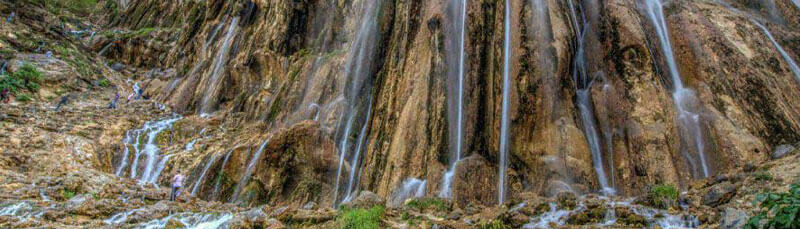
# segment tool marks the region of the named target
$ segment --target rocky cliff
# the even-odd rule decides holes
[[[719,183],[698,184],[718,176],[766,162],[777,149],[800,142],[800,72],[795,61],[800,59],[800,7],[791,0],[760,1],[740,0],[529,0],[525,1],[377,0],[328,1],[310,0],[195,0],[173,1],[135,0],[99,2],[93,13],[72,15],[74,21],[55,25],[58,17],[47,11],[47,3],[32,1],[2,3],[1,13],[17,12],[19,22],[3,29],[2,47],[14,51],[0,53],[12,73],[31,60],[50,76],[37,98],[61,96],[63,90],[94,94],[102,79],[107,79],[124,96],[135,95],[138,87],[155,104],[145,116],[140,108],[102,115],[115,117],[85,127],[98,129],[79,138],[92,162],[82,166],[154,186],[168,186],[173,174],[187,174],[187,192],[198,199],[231,203],[243,208],[265,204],[298,208],[310,203],[331,207],[356,201],[366,193],[385,200],[425,197],[447,197],[454,209],[497,205],[502,192],[506,203],[522,203],[534,196],[561,199],[565,192],[623,197],[645,195],[655,183],[673,185],[684,191],[706,189]],[[38,53],[36,42],[58,43],[56,58]],[[61,35],[81,30],[87,34],[71,38]],[[75,80],[61,90],[60,79]],[[27,42],[20,36],[42,36]],[[19,12],[21,5],[37,10]],[[48,124],[40,129],[59,129]],[[82,107],[76,113],[91,112]]]

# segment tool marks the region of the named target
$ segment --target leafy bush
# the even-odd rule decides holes
[[[68,200],[74,197],[76,194],[75,192],[70,190],[64,189],[62,189],[61,193],[62,197],[66,200]]]
[[[678,199],[679,193],[677,188],[669,184],[661,184],[657,185],[651,186],[650,191],[648,194],[648,199],[649,203],[654,207],[664,208],[665,209],[675,205]]]
[[[499,220],[493,220],[488,222],[477,224],[478,228],[483,229],[511,229],[512,227]]]
[[[795,183],[790,186],[790,191],[782,193],[761,193],[756,196],[755,202],[760,203],[759,207],[760,209],[757,214],[750,218],[745,226],[746,229],[770,228],[781,229],[800,228],[800,183]]]
[[[769,181],[773,179],[773,177],[766,171],[762,170],[754,173],[754,176],[757,181]]]
[[[414,199],[405,204],[412,208],[414,208],[420,211],[428,209],[432,207],[436,210],[439,211],[447,211],[448,209],[447,205],[442,199],[436,198],[427,198],[423,199]]]
[[[378,205],[371,208],[372,209],[354,208],[352,209],[344,208],[341,210],[341,214],[337,217],[337,223],[339,224],[339,228],[344,229],[374,229],[381,228],[381,218],[383,217],[385,209],[383,206]]]
[[[108,87],[110,85],[110,81],[109,80],[104,78],[105,79],[101,79],[98,83],[99,86],[102,87]]]
[[[10,92],[16,93],[19,89],[24,87],[24,82],[21,81],[16,78],[9,75],[3,74],[4,75],[0,75],[0,91],[4,90],[5,89],[9,89]]]
[[[39,83],[43,80],[43,74],[34,66],[28,63],[26,63],[9,77],[14,78],[8,80],[8,85],[14,85],[8,89],[15,92],[22,87],[26,88],[32,92],[36,92],[40,87]],[[7,85],[5,84],[0,82],[0,85]],[[6,76],[3,81],[5,82]]]
[[[17,102],[18,101],[23,102],[28,102],[32,100],[31,96],[27,94],[22,94],[16,97]]]

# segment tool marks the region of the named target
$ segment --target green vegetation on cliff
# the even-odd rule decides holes
[[[381,219],[384,217],[385,207],[379,205],[373,207],[369,209],[357,208],[345,208],[341,209],[341,213],[337,219],[337,223],[339,224],[339,228],[344,229],[375,229],[380,228],[381,223]]]
[[[18,70],[10,75],[0,75],[0,90],[8,89],[12,92],[16,93],[22,89],[27,89],[32,92],[37,92],[40,87],[40,84],[43,79],[43,74],[34,66],[30,64],[26,63]]]
[[[762,193],[756,196],[756,202],[760,203],[759,207],[760,211],[754,216],[749,219],[745,227],[747,229],[770,228],[779,229],[800,228],[800,183],[795,183],[790,186],[789,192],[777,193]]]

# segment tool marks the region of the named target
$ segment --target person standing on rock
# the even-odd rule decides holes
[[[172,195],[171,193],[170,201],[175,201],[179,196],[184,184],[185,177],[180,173],[178,173],[173,177],[172,182]]]
[[[57,105],[55,109],[55,111],[59,111],[62,106],[63,106],[64,104],[65,106],[68,101],[68,99],[69,95],[66,95],[62,97],[60,101]]]
[[[2,101],[7,104],[9,103],[10,95],[9,89],[8,88],[4,88],[0,94],[0,101]]]

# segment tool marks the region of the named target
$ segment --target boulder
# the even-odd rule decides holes
[[[748,214],[741,210],[733,208],[726,208],[722,215],[721,220],[719,224],[719,229],[734,229],[743,228],[746,223],[748,219]]]
[[[789,154],[791,152],[795,150],[795,147],[791,145],[783,144],[785,145],[780,145],[776,147],[775,148],[771,155],[770,155],[773,160],[782,158]]]
[[[728,182],[723,182],[719,184],[711,187],[708,192],[703,195],[702,200],[702,204],[712,207],[716,207],[729,202],[736,194],[737,188],[732,183]]]

